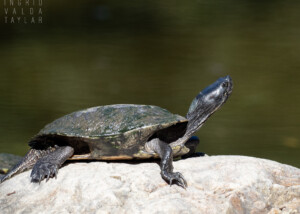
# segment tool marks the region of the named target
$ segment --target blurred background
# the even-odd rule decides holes
[[[300,1],[235,0],[161,1],[146,0],[142,1],[122,1],[76,0],[72,1],[44,0],[42,7],[43,24],[4,24],[4,9],[0,10],[0,92],[0,152],[24,155],[29,149],[27,142],[46,124],[70,112],[94,106],[121,103],[149,104],[161,106],[174,113],[185,115],[193,98],[205,87],[220,77],[230,75],[234,82],[233,94],[224,106],[210,118],[197,134],[201,141],[197,150],[212,155],[245,155],[265,158],[300,167],[300,25]]]

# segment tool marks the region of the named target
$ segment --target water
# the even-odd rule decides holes
[[[51,1],[44,4],[43,24],[38,25],[22,24],[0,24],[0,65],[0,152],[5,152],[24,155],[28,149],[27,142],[46,124],[67,113],[92,106],[122,103],[151,104],[161,106],[175,113],[185,115],[192,100],[198,92],[221,76],[230,75],[234,82],[233,94],[225,105],[209,119],[197,134],[201,140],[198,150],[213,155],[246,155],[270,159],[300,167],[300,85],[300,63],[299,59],[300,51],[300,1],[294,1],[188,1],[184,2],[162,1],[112,1],[114,2],[89,0],[70,3]]]

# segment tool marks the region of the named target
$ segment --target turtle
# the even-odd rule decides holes
[[[195,156],[195,149],[199,142],[198,138],[193,136],[196,131],[200,128],[211,115],[225,103],[232,91],[233,85],[230,75],[220,78],[200,92],[193,100],[185,117],[172,113],[165,109],[160,107],[151,105],[119,104],[100,106],[94,107],[79,111],[74,112],[55,120],[47,125],[36,135],[29,142],[30,149],[20,162],[15,166],[1,179],[1,183],[16,174],[26,170],[31,169],[31,182],[40,183],[42,180],[57,177],[58,171],[66,160],[101,160],[105,161],[126,160],[143,160],[155,158],[160,159],[161,176],[165,181],[171,185],[174,183],[184,188],[187,188],[187,183],[183,175],[179,172],[173,172],[173,157],[190,156]]]

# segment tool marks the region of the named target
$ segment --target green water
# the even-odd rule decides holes
[[[121,103],[130,103],[158,105],[178,114],[185,115],[192,100],[198,92],[221,76],[230,75],[234,82],[233,94],[225,105],[209,119],[197,134],[201,140],[200,151],[213,155],[246,155],[270,159],[300,167],[300,26],[300,1],[234,1],[208,0],[176,2],[172,1],[105,1],[79,0],[70,2],[48,1],[43,3],[43,23],[38,25],[28,24],[5,24],[2,19],[0,26],[0,152],[5,152],[24,155],[28,149],[27,142],[46,124],[63,115],[80,109],[94,106]],[[5,16],[1,8],[0,19]]]

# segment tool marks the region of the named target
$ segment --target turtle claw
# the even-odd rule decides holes
[[[58,169],[58,167],[55,168],[55,174],[54,172],[55,179],[57,179]]]
[[[177,185],[182,187],[182,188],[186,189],[187,185],[187,183],[183,176],[180,172],[173,172],[169,173],[165,178],[165,180],[169,181],[170,186],[174,183],[172,182],[176,182]]]
[[[51,171],[48,169],[46,176],[46,181],[47,183],[49,179],[51,174]]]
[[[41,181],[46,178],[46,183],[50,178],[54,177],[57,177],[58,167],[57,165],[52,163],[46,162],[40,162],[40,163],[35,165],[31,173],[31,182],[39,182],[39,185]]]

